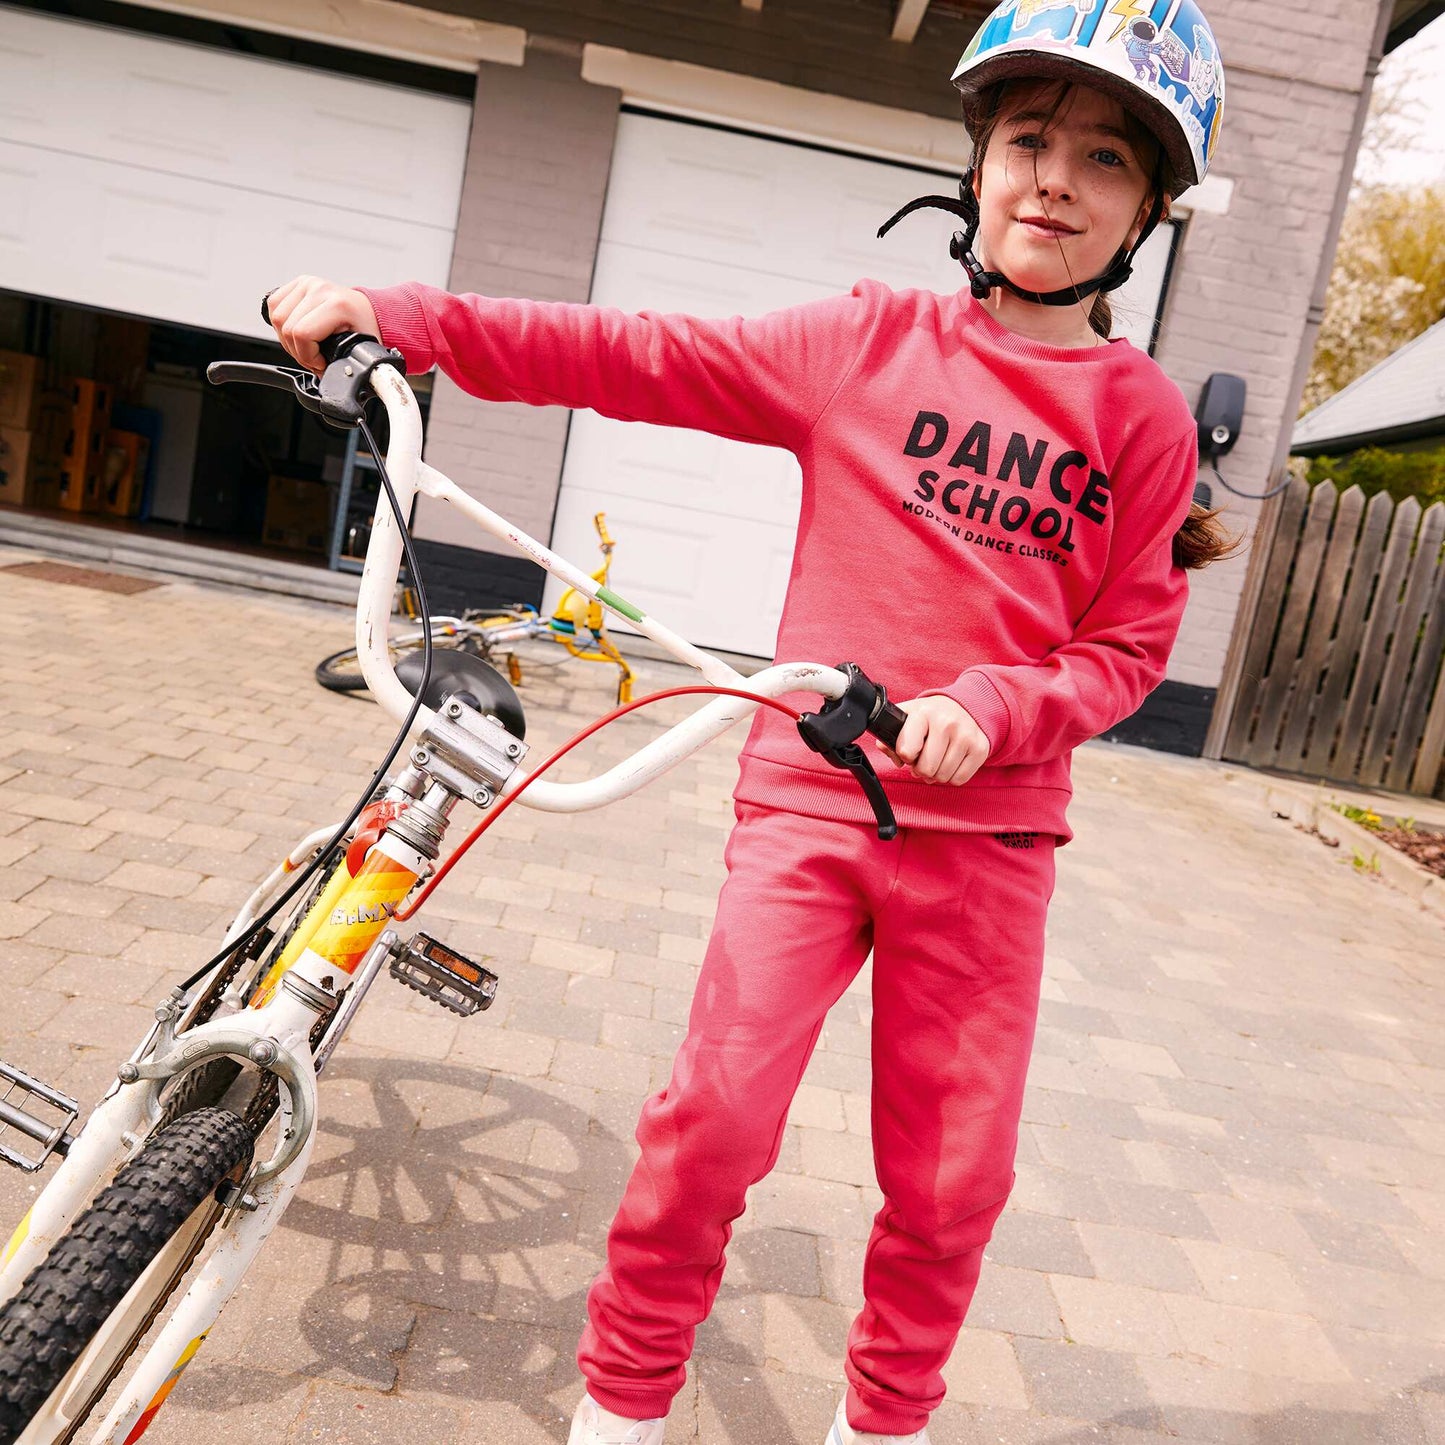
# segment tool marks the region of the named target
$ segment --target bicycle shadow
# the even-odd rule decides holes
[[[254,1405],[254,1418],[284,1429],[299,1383],[320,1380],[456,1409],[499,1404],[538,1436],[561,1442],[580,1386],[574,1356],[589,1284],[601,1262],[606,1228],[631,1166],[631,1151],[620,1137],[562,1095],[484,1070],[455,1064],[351,1056],[335,1059],[324,1083],[322,1134],[309,1176],[255,1270],[254,1303],[235,1302],[243,1320],[216,1355],[203,1350],[155,1435],[161,1445],[168,1423],[190,1441],[195,1420]],[[1085,1423],[1051,1429],[1035,1412],[985,1411],[946,1401],[937,1422],[939,1437],[1040,1445],[1094,1445],[1101,1439],[1183,1438],[1236,1445],[1432,1445],[1445,1410],[1417,1404],[1416,1397],[1445,1397],[1445,1371],[1396,1389],[1376,1407],[1300,1402],[1270,1409],[1161,1406],[1128,1387]],[[688,1385],[675,1406],[679,1440],[692,1439],[699,1378],[718,1416],[738,1423],[743,1438],[781,1445],[803,1438],[756,1376],[766,1358],[762,1295],[783,1293],[791,1321],[841,1374],[843,1334],[837,1317],[802,1275],[792,1294],[765,1256],[796,1248],[803,1235],[764,1228],[735,1236],[728,1276],[712,1318],[699,1331]],[[801,1377],[795,1383],[818,1393],[808,1412],[829,1419],[838,1385]]]
[[[581,1386],[574,1358],[589,1285],[602,1263],[606,1229],[631,1167],[632,1154],[621,1138],[565,1098],[507,1076],[452,1063],[354,1057],[335,1058],[323,1082],[320,1134],[309,1173],[231,1310],[243,1316],[208,1360],[203,1350],[175,1402],[210,1413],[278,1401],[303,1377],[468,1406],[502,1403],[560,1442]],[[734,1282],[715,1317],[699,1330],[694,1368],[675,1410],[685,1411],[699,1370],[708,1364],[760,1368],[763,1359],[762,1308],[746,1282],[750,1263],[769,1251],[768,1230],[736,1237],[730,1252]],[[760,1390],[748,1401],[749,1428],[771,1442],[791,1439],[792,1428]]]

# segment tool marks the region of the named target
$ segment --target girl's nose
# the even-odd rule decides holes
[[[1046,172],[1042,166],[1038,176],[1038,188],[1042,198],[1065,202],[1073,201],[1073,182],[1067,167],[1055,161]]]
[[[1074,180],[1072,174],[1072,166],[1068,157],[1062,154],[1059,147],[1054,147],[1037,157],[1036,184],[1042,198],[1065,202],[1074,200]]]

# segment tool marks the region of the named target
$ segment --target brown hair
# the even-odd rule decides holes
[[[1227,532],[1219,519],[1221,513],[1194,502],[1185,520],[1173,538],[1173,561],[1175,566],[1188,570],[1197,570],[1234,555],[1240,550],[1242,539]]]
[[[1173,565],[1192,571],[1237,553],[1241,540],[1227,533],[1219,519],[1219,512],[1195,502],[1173,540]],[[1068,81],[1043,81],[1015,80],[998,83],[986,99],[973,136],[974,147],[972,164],[977,174],[992,136],[1004,114],[1004,98],[1009,91],[1027,85],[1039,85],[1041,96],[1047,97],[1047,128],[1066,107],[1076,87]],[[1161,221],[1169,219],[1170,201],[1167,189],[1167,156],[1152,130],[1123,106],[1125,132],[1149,175],[1153,194],[1162,196]],[[1113,309],[1107,293],[1100,291],[1093,295],[1088,318],[1089,328],[1106,341],[1113,332]]]

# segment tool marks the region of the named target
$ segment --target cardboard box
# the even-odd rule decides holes
[[[43,381],[44,361],[39,356],[0,350],[0,428],[34,430],[44,391]]]
[[[0,427],[0,502],[22,507],[52,507],[57,504],[60,484],[59,456],[55,428],[51,426],[34,429]]]
[[[111,428],[106,435],[100,478],[100,509],[112,516],[134,516],[139,512],[149,457],[149,440],[138,433]]]
[[[68,384],[70,395],[71,425],[77,432],[85,434],[99,433],[103,441],[104,434],[109,428],[112,397],[112,387],[107,383],[87,378],[72,378]]]
[[[263,527],[263,541],[268,545],[298,551],[324,555],[329,552],[331,520],[331,491],[323,481],[287,477],[273,474],[268,479],[267,505]]]
[[[101,508],[102,479],[111,402],[111,389],[108,384],[85,378],[75,378],[69,383],[70,413],[68,434],[62,450],[59,506],[70,511],[95,511]]]

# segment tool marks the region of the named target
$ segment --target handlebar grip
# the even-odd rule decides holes
[[[347,331],[341,331],[319,342],[317,347],[328,366],[334,361],[342,344],[355,334]],[[268,326],[272,324],[269,308],[270,291],[261,298],[260,309],[263,323]]]
[[[335,360],[342,345],[349,341],[359,339],[355,332],[343,331],[334,334],[318,342],[318,347],[323,359],[328,366]]]
[[[899,735],[907,719],[907,714],[900,708],[885,699],[879,712],[868,724],[868,731],[883,744],[891,749],[896,748]]]

